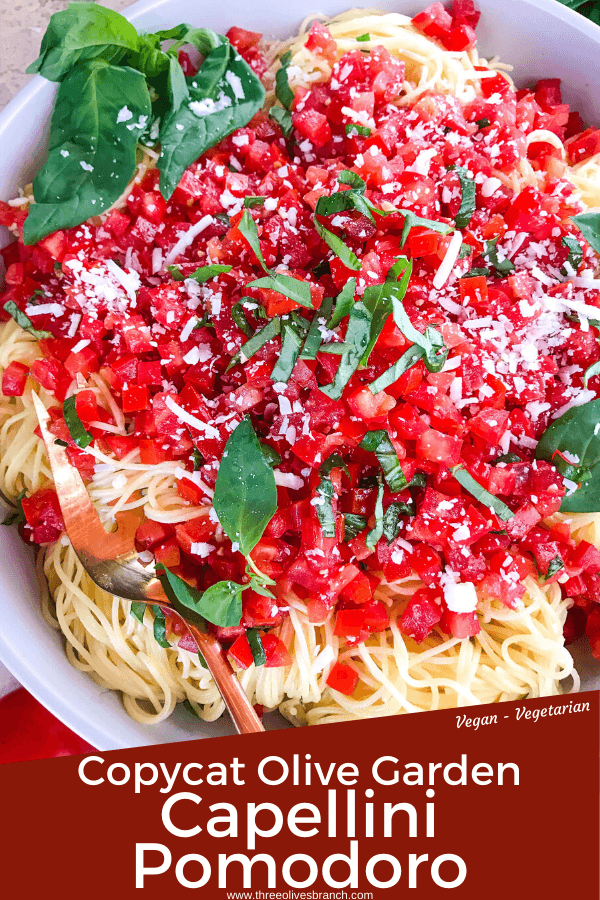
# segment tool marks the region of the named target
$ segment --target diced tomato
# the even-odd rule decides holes
[[[316,21],[312,25],[306,42],[306,46],[309,51],[322,56],[331,63],[335,62],[337,55],[337,45],[328,28]]]
[[[58,540],[64,530],[64,524],[56,490],[49,488],[44,488],[21,500],[22,509],[25,516],[26,523],[23,530],[25,538],[32,543],[45,544]]]
[[[273,634],[261,634],[261,638],[266,659],[265,667],[284,667],[291,665],[291,658],[285,644]],[[254,662],[251,649],[246,634],[242,634],[227,651],[241,669],[248,669]]]
[[[110,449],[113,452],[117,459],[122,459],[134,450],[138,448],[138,440],[135,436],[107,435],[104,438]]]
[[[452,28],[452,17],[439,1],[430,5],[422,12],[413,17],[412,23],[415,28],[430,37],[439,39],[443,39],[448,37]]]
[[[182,550],[191,557],[202,558],[206,556],[206,546],[214,536],[217,528],[217,522],[213,522],[209,515],[201,515],[182,523],[178,523],[175,527],[177,539]]]
[[[122,392],[122,405],[123,411],[126,415],[143,410],[149,409],[150,403],[150,395],[147,387],[136,385],[131,385]]]
[[[374,395],[369,388],[359,388],[352,393],[346,400],[348,406],[352,414],[363,419],[373,420],[383,418],[395,405],[395,399],[388,394],[384,390]]]
[[[88,424],[92,422],[99,422],[100,416],[96,396],[92,390],[82,390],[77,393],[75,399],[76,412],[82,422]]]
[[[179,565],[181,559],[179,546],[175,538],[172,538],[161,544],[156,545],[153,549],[156,563],[160,563],[167,568],[173,568]]]
[[[443,614],[440,625],[443,631],[457,638],[463,639],[473,637],[481,631],[481,627],[476,612],[462,613],[453,612],[446,610]]]
[[[443,464],[448,467],[456,465],[460,462],[460,452],[462,445],[462,438],[450,436],[430,428],[418,437],[417,444],[417,453],[424,459]]]
[[[595,155],[600,153],[600,129],[589,128],[582,133],[570,139],[566,145],[569,156],[573,164],[578,163]]]
[[[336,662],[329,675],[326,681],[327,685],[332,689],[347,696],[351,696],[354,692],[358,683],[359,675],[352,665]]]
[[[241,53],[257,45],[262,37],[261,33],[250,31],[235,26],[230,28],[226,35],[231,44]]]
[[[307,110],[302,112],[292,114],[292,119],[294,127],[302,136],[306,138],[317,147],[322,147],[332,139],[332,132],[327,118],[325,115],[314,110]]]
[[[171,457],[171,452],[169,448],[164,446],[164,440],[156,440],[140,438],[139,442],[140,462],[145,465],[155,465],[161,462],[168,461]]]
[[[427,637],[433,627],[441,620],[443,611],[440,598],[438,593],[427,588],[423,588],[417,591],[409,601],[399,621],[399,627],[402,632],[415,640],[419,645]]]
[[[17,361],[12,361],[4,370],[2,376],[2,393],[6,396],[22,396],[24,392],[28,374],[29,374],[29,367]]]

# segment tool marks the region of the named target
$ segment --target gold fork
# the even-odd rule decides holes
[[[64,447],[56,442],[48,429],[49,414],[38,396],[32,391],[32,398],[45,444],[68,537],[75,552],[89,576],[99,587],[111,594],[136,602],[159,606],[165,611],[173,610],[181,616],[188,631],[194,639],[214,679],[239,733],[262,732],[264,728],[233,670],[225,651],[214,635],[206,631],[204,618],[179,604],[176,598],[169,600],[156,576],[153,564],[143,567],[134,544],[134,521],[139,519],[132,511],[116,514],[117,529],[110,533],[106,532],[94,507],[79,472],[70,462]]]

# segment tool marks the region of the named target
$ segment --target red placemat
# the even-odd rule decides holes
[[[59,721],[24,689],[21,688],[0,699],[0,763],[13,762],[83,754],[95,749]]]

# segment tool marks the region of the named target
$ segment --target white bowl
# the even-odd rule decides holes
[[[117,694],[97,687],[90,678],[72,668],[64,654],[62,637],[48,628],[41,617],[32,556],[13,529],[0,529],[0,555],[6,561],[0,570],[0,594],[3,608],[0,635],[0,658],[28,690],[66,724],[99,749],[105,750],[222,735],[233,732],[227,716],[213,724],[203,724],[180,709],[162,725],[142,726],[128,717]],[[480,51],[485,56],[499,55],[503,61],[513,64],[516,83],[524,86],[545,76],[562,78],[565,98],[590,122],[599,121],[595,106],[600,95],[600,28],[553,0],[478,0],[483,13],[478,31]],[[142,30],[152,31],[185,21],[197,26],[204,25],[224,33],[232,24],[263,32],[268,36],[284,37],[294,32],[303,18],[316,10],[334,15],[352,6],[352,0],[298,0],[286,10],[279,0],[261,0],[252,6],[244,0],[224,0],[215,7],[192,0],[143,0],[127,9],[127,17]],[[0,114],[0,198],[9,199],[33,176],[43,161],[45,140],[56,86],[37,75]],[[413,15],[427,4],[425,0],[381,0],[373,3],[383,9]],[[597,688],[600,683],[588,651],[578,647],[577,655],[586,688]],[[274,726],[282,724],[277,716]]]

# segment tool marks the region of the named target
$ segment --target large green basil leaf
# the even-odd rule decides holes
[[[157,567],[157,574],[165,592],[176,610],[187,620],[193,624],[200,625],[198,617],[220,627],[233,627],[239,625],[242,614],[242,596],[243,586],[234,582],[226,581],[218,582],[203,592],[196,590],[174,573],[163,567]],[[186,610],[191,610],[191,616]],[[182,611],[181,606],[187,608]]]
[[[600,398],[577,407],[573,407],[549,426],[539,440],[536,450],[536,458],[554,462],[553,456],[557,451],[574,455],[579,459],[576,463],[576,477],[570,479],[580,481],[580,488],[572,494],[564,497],[561,506],[561,512],[600,512]]]
[[[577,227],[593,249],[600,254],[600,213],[585,213],[572,217],[571,220]]]
[[[52,81],[61,81],[77,62],[95,59],[101,59],[110,63],[117,63],[128,53],[139,50],[139,38],[135,27],[118,13],[94,3],[79,2],[70,4],[67,9],[53,14],[42,40],[40,56],[27,69],[27,73],[38,73]],[[121,100],[128,100],[124,93]]]
[[[245,417],[237,426],[227,442],[220,465],[213,500],[214,509],[224,530],[233,543],[238,544],[240,552],[245,556],[249,554],[260,539],[268,523],[277,509],[277,492],[273,471],[264,454],[249,418]]]
[[[167,199],[171,196],[186,169],[203,153],[235,130],[247,124],[264,102],[265,92],[260,80],[227,41],[209,50],[200,71],[187,81],[190,99],[166,115],[160,130],[161,154],[157,165],[161,172],[160,187],[163,196]]]
[[[51,122],[48,160],[33,181],[34,201],[24,225],[24,242],[28,245],[57,230],[78,225],[111,206],[125,189],[135,170],[137,140],[151,113],[150,99],[144,76],[131,68],[113,66],[99,60],[77,63],[61,83]]]

